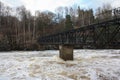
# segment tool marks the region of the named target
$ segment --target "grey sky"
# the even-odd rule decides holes
[[[57,7],[62,6],[63,7],[67,6],[78,5],[83,8],[93,8],[94,10],[98,7],[101,6],[106,3],[110,3],[112,6],[113,7],[120,7],[120,0],[0,0],[7,5],[11,6],[11,7],[15,8],[19,6],[23,5],[29,10],[33,13],[37,10],[44,11],[45,10],[54,11]]]

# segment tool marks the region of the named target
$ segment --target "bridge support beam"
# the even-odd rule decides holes
[[[71,45],[59,45],[60,58],[61,58],[66,61],[69,60],[73,60],[73,46]]]

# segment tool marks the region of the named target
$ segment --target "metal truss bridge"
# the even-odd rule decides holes
[[[106,18],[107,19],[100,19],[95,23],[93,23],[89,25],[84,26],[79,28],[66,31],[65,31],[58,33],[53,34],[41,37],[38,40],[39,44],[44,45],[80,45],[81,47],[88,46],[86,47],[99,48],[116,48],[120,49],[120,8],[117,8],[107,11],[104,13],[102,15],[110,13],[111,16]]]

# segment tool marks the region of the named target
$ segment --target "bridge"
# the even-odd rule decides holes
[[[60,58],[64,59],[65,60],[73,60],[73,47],[74,45],[78,45],[82,47],[87,47],[99,49],[105,49],[116,48],[120,49],[120,8],[114,8],[116,9],[109,10],[101,14],[104,15],[109,14],[112,16],[109,16],[105,19],[100,19],[94,23],[93,23],[89,25],[84,26],[77,29],[74,29],[70,30],[57,33],[45,36],[40,37],[38,40],[39,44],[42,45],[59,45],[60,54]]]

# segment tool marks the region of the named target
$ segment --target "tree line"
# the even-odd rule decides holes
[[[98,21],[100,21],[100,19],[107,19],[112,16],[112,13],[110,11],[108,14],[104,15],[105,14],[101,15],[101,14],[111,9],[112,7],[108,4],[103,5],[102,7],[99,7],[94,13],[93,9],[83,9],[79,7],[81,6],[75,6],[75,5],[71,7],[59,7],[56,9],[54,13],[50,11],[35,11],[35,13],[33,16],[32,13],[23,6],[18,7],[15,9],[12,8],[3,4],[4,3],[0,2],[0,50],[38,50],[40,49],[37,40],[39,37],[52,34],[63,31],[72,29],[79,28],[86,25],[89,25]]]

